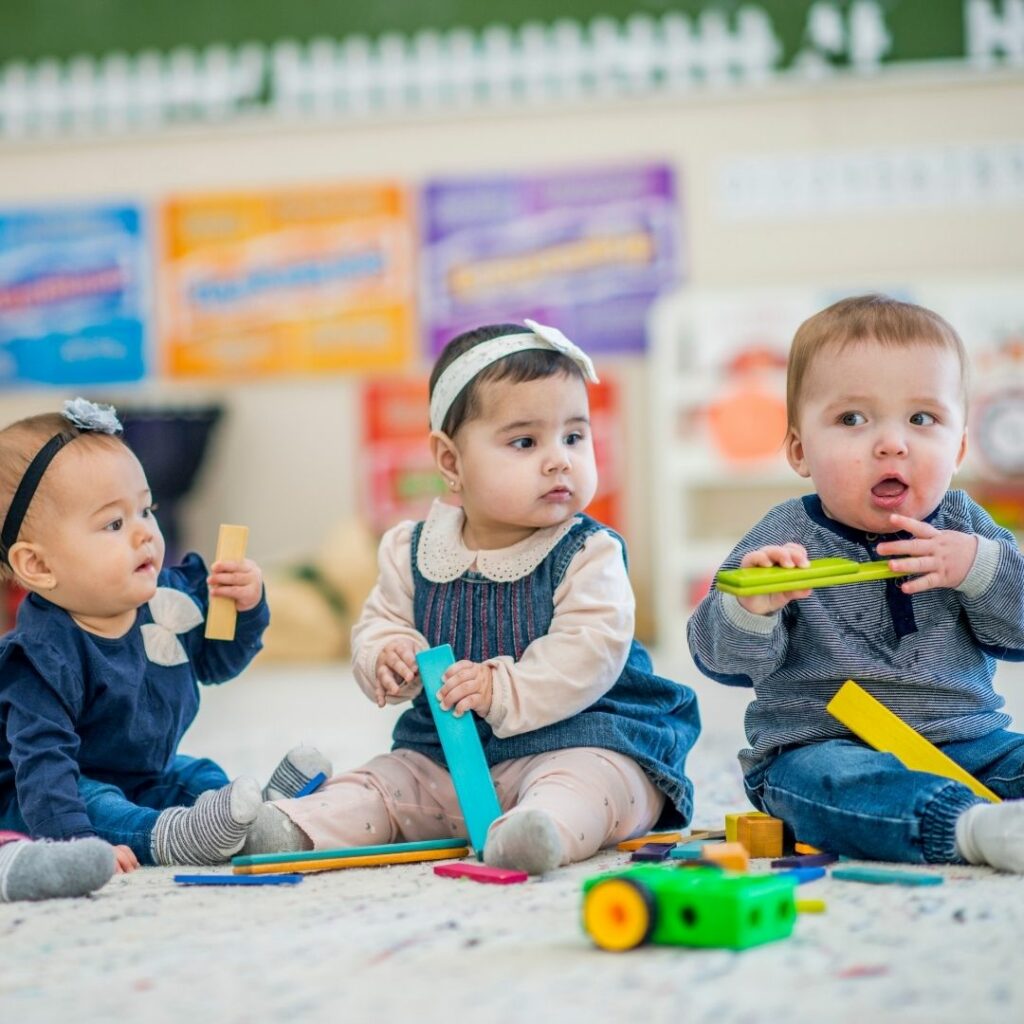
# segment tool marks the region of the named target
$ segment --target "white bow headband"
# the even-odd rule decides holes
[[[531,332],[505,335],[480,343],[456,358],[443,372],[436,383],[430,401],[430,425],[432,430],[440,430],[449,409],[462,390],[487,366],[515,352],[534,349],[556,351],[566,356],[578,366],[586,380],[595,383],[599,381],[591,358],[556,328],[539,324],[527,318],[524,322]]]

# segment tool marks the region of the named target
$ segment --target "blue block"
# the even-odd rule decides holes
[[[295,794],[295,798],[303,797],[312,793],[320,787],[327,778],[326,773],[320,772],[313,777]]]
[[[452,710],[445,711],[441,708],[436,695],[442,684],[442,675],[455,661],[451,646],[446,644],[418,653],[417,660],[425,694],[432,714],[455,790],[477,858],[481,860],[488,828],[502,814],[472,712],[456,718]]]
[[[234,886],[288,884],[297,884],[304,880],[302,874],[241,875],[209,874],[180,874],[173,876],[173,881],[180,884],[195,885]]]
[[[788,877],[793,878],[797,884],[800,884],[818,879],[826,875],[826,871],[825,867],[819,866],[809,866],[807,867],[800,867],[791,869],[781,873]]]

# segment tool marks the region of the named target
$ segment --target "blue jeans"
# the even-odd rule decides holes
[[[202,793],[224,787],[230,782],[223,769],[211,760],[176,754],[166,772],[123,788],[109,783],[98,782],[83,776],[79,779],[79,790],[89,818],[97,834],[112,845],[125,845],[131,848],[141,864],[154,865],[151,849],[152,830],[161,811],[175,806],[192,806]],[[16,801],[3,821],[3,827],[26,832],[28,828],[18,812]]]
[[[756,767],[744,780],[747,793],[756,807],[783,820],[799,840],[837,854],[858,858],[919,863],[962,862],[955,845],[955,821],[968,807],[984,801],[963,784],[931,774],[907,770],[893,755],[880,753],[854,740],[840,739],[784,749],[775,758]],[[1024,735],[998,730],[978,739],[940,744],[940,750],[1004,799],[1024,798]]]

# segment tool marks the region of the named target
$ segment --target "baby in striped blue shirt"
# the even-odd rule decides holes
[[[723,566],[805,566],[813,558],[898,559],[910,577],[742,598],[711,590],[688,622],[689,647],[699,670],[719,682],[755,688],[744,722],[750,747],[739,753],[747,791],[754,805],[783,820],[799,839],[840,855],[906,862],[969,862],[1024,873],[1024,735],[1013,732],[992,684],[996,659],[1024,660],[1024,560],[1014,538],[963,492],[948,487],[967,450],[967,358],[960,337],[944,319],[928,309],[876,295],[844,299],[804,321],[794,337],[788,364],[786,453],[793,470],[812,481],[817,492],[776,506],[738,544]],[[988,804],[960,782],[904,768],[894,757],[866,747],[824,709],[833,694],[850,677],[1006,801]]]

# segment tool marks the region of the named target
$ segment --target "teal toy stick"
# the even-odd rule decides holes
[[[714,586],[720,591],[742,597],[764,594],[826,587],[894,578],[910,574],[909,570],[894,571],[890,569],[888,560],[862,562],[841,558],[811,559],[809,568],[751,567],[718,571]]]
[[[452,710],[442,710],[436,695],[441,686],[443,674],[455,661],[451,646],[446,644],[416,654],[424,690],[439,736],[458,800],[464,816],[469,837],[478,859],[482,858],[488,828],[502,813],[472,713],[456,717]]]

